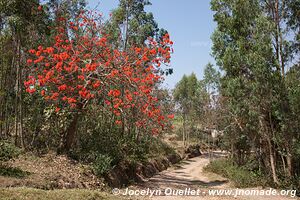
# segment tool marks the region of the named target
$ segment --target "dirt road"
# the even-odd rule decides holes
[[[216,174],[204,172],[203,168],[209,163],[210,159],[208,155],[204,154],[202,156],[183,161],[178,165],[172,167],[160,173],[141,184],[119,191],[132,199],[138,197],[137,199],[169,200],[185,199],[192,200],[200,200],[204,199],[213,200],[229,200],[233,199],[244,200],[282,200],[297,199],[284,196],[239,196],[235,197],[234,195],[235,189],[228,180]],[[209,192],[217,190],[226,190],[230,192],[232,189],[232,195],[211,195]],[[217,159],[225,155],[219,152],[214,152],[213,159]],[[144,194],[134,195],[131,196],[127,194],[132,194],[137,191],[140,193],[144,191]],[[249,188],[250,191],[252,189],[261,190],[261,188]],[[263,189],[268,190],[269,188]]]

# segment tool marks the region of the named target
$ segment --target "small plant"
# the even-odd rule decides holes
[[[18,168],[7,166],[4,162],[8,161],[15,158],[19,156],[21,152],[21,149],[17,147],[13,144],[9,142],[5,141],[0,141],[0,175],[2,176],[6,176],[20,178],[24,177],[29,174],[29,173],[22,170]]]
[[[15,167],[4,166],[0,165],[0,175],[3,176],[13,177],[17,178],[21,178],[25,177],[31,173],[22,170],[22,169]]]
[[[19,157],[17,156],[21,153],[21,149],[17,147],[11,143],[10,143],[6,141],[0,141],[0,162],[4,162],[14,158]]]
[[[215,160],[205,167],[205,170],[211,172],[222,175],[223,176],[229,179],[233,182],[236,187],[242,188],[249,187],[253,187],[266,184],[261,180],[267,180],[264,178],[262,178],[262,174],[255,173],[254,171],[240,167],[236,165],[234,165],[232,161],[228,159],[218,159],[220,160]]]
[[[113,159],[109,156],[108,155],[98,154],[92,166],[93,172],[98,176],[100,176],[106,173],[111,169],[112,169],[112,163]]]

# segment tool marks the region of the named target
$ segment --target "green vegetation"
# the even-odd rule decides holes
[[[212,142],[212,138],[208,139],[211,130],[217,128],[221,110],[219,106],[220,106],[219,92],[220,86],[220,81],[221,75],[219,71],[218,72],[210,62],[205,67],[204,72],[204,76],[202,80],[198,80],[193,72],[190,76],[184,75],[181,80],[177,83],[173,92],[174,101],[177,107],[177,115],[174,122],[178,127],[178,135],[182,136],[185,145],[190,142],[203,143],[203,144]]]
[[[185,148],[192,143],[199,143],[203,151],[219,148],[230,152],[230,160],[217,160],[208,165],[207,170],[221,174],[233,181],[237,187],[265,185],[295,189],[300,189],[300,59],[300,22],[299,18],[300,0],[211,0],[211,8],[216,27],[212,37],[212,54],[216,64],[209,63],[205,66],[202,79],[197,78],[195,73],[184,75],[172,91],[162,88],[165,76],[172,74],[173,70],[170,65],[173,44],[167,31],[159,27],[152,13],[148,12],[146,8],[152,4],[149,0],[119,0],[119,5],[111,11],[110,17],[90,13],[85,0],[0,0],[0,175],[27,179],[29,173],[11,165],[21,152],[30,152],[41,157],[49,152],[55,152],[77,163],[87,166],[88,170],[100,177],[105,175],[123,163],[128,167],[175,153],[174,149],[162,141],[162,137],[176,134],[176,145]],[[48,198],[73,198],[72,194],[54,191],[50,192],[26,189],[16,189],[13,198],[54,195]],[[101,193],[85,191],[76,191],[79,197],[101,198]],[[70,182],[56,176],[53,186]],[[1,190],[0,195],[5,195],[14,190]]]
[[[97,154],[97,156],[92,166],[93,170],[96,175],[100,176],[106,173],[112,168],[111,164],[113,160],[110,156],[107,155]]]
[[[152,157],[159,155],[167,155],[172,150],[151,134],[159,134],[171,131],[168,115],[173,112],[173,106],[169,92],[160,88],[160,80],[162,75],[171,73],[169,69],[154,67],[158,62],[158,47],[160,51],[159,56],[166,56],[170,48],[165,42],[172,44],[166,30],[159,28],[152,13],[146,11],[144,7],[152,5],[148,0],[136,0],[130,1],[120,0],[118,7],[113,10],[111,15],[107,20],[90,17],[99,29],[92,27],[97,34],[97,40],[105,41],[106,49],[111,49],[111,54],[107,53],[103,56],[111,55],[111,59],[100,57],[96,64],[102,62],[100,68],[106,65],[111,65],[112,69],[98,76],[99,70],[92,75],[85,74],[80,77],[93,78],[79,84],[79,73],[83,72],[87,65],[87,59],[92,53],[105,51],[99,49],[82,52],[82,55],[74,55],[72,50],[67,57],[73,60],[63,60],[64,72],[57,70],[56,77],[49,78],[55,67],[41,80],[41,76],[45,75],[45,71],[35,77],[35,81],[31,82],[32,76],[36,70],[32,69],[40,64],[36,57],[41,56],[44,61],[37,69],[46,66],[51,67],[61,63],[62,55],[67,53],[66,47],[73,39],[72,48],[78,48],[76,52],[82,51],[82,46],[78,45],[87,36],[91,42],[92,36],[82,24],[89,25],[86,19],[82,21],[83,13],[88,13],[85,0],[68,1],[64,0],[54,0],[44,1],[28,0],[6,1],[0,0],[1,17],[0,24],[1,57],[0,68],[0,161],[6,162],[15,157],[22,151],[30,151],[40,155],[52,151],[67,155],[77,161],[90,165],[96,175],[101,176],[123,161],[136,162],[143,162]],[[14,168],[2,168],[0,174],[21,176],[21,172]],[[150,49],[148,42],[149,36],[158,42],[154,49]],[[74,61],[79,59],[76,71],[68,72],[67,66],[73,67]],[[89,46],[103,48],[96,40]],[[50,63],[53,57],[58,58],[59,63]],[[65,100],[51,99],[53,95],[57,95]],[[154,69],[144,70],[151,62]],[[60,82],[70,78],[67,82],[68,87]],[[66,29],[66,35],[62,36],[61,29]],[[136,57],[129,58],[133,52],[137,53]],[[120,56],[126,54],[125,58],[118,60]],[[66,44],[58,46],[60,40]],[[170,58],[164,58],[159,63],[166,61]],[[76,91],[79,87],[86,91]],[[51,85],[44,84],[47,79]],[[46,99],[45,92],[50,94]],[[73,102],[72,106],[65,103]],[[146,58],[140,58],[142,53]],[[91,93],[87,98],[86,92]],[[130,59],[130,64],[125,59]],[[138,66],[142,71],[137,71]],[[76,29],[73,24],[77,23]],[[49,52],[48,57],[44,54]],[[65,90],[70,87],[70,91]]]
[[[198,80],[193,73],[189,76],[184,75],[175,88],[173,94],[177,109],[178,116],[182,117],[182,125],[178,129],[178,133],[186,140],[198,141],[211,149],[213,147],[221,148],[230,152],[231,159],[234,165],[230,166],[226,176],[238,181],[234,171],[244,177],[242,169],[247,168],[248,160],[252,159],[256,160],[261,177],[272,177],[268,184],[279,187],[299,188],[300,169],[299,164],[299,107],[299,36],[300,22],[296,20],[299,13],[300,5],[299,1],[285,1],[277,0],[273,1],[245,0],[211,0],[211,6],[217,26],[211,38],[213,43],[212,54],[216,62],[216,66],[220,72],[211,64],[206,65],[203,80]],[[249,183],[240,178],[243,183],[237,184],[245,186]]]
[[[253,169],[249,169],[251,163],[247,163],[249,164],[245,166],[239,166],[235,164],[232,160],[226,159],[217,159],[219,160],[214,160],[210,162],[210,164],[205,167],[204,170],[209,172],[213,172],[214,173],[219,174],[229,179],[233,182],[234,186],[234,187],[241,188],[251,187],[264,186],[267,184],[268,178],[259,173],[259,171],[253,171]]]
[[[3,140],[4,141],[0,141],[0,176],[7,176],[11,177],[22,178],[29,174],[29,173],[24,171],[20,169],[15,167],[11,167],[7,165],[6,166],[6,162],[13,159],[18,157],[22,152],[22,150],[11,143]]]
[[[67,190],[42,190],[30,188],[10,188],[8,189],[0,189],[0,199],[5,200],[28,200],[26,199],[35,200],[45,199],[50,200],[83,200],[81,199],[90,200],[94,200],[119,199],[121,199],[116,196],[112,196],[107,194],[103,192],[99,192],[95,190],[71,189]]]
[[[22,170],[22,169],[19,168],[6,166],[0,165],[0,176],[5,176],[19,178],[23,178],[29,175],[31,173]]]
[[[0,141],[0,163],[15,158],[21,153],[21,149],[17,147],[11,143],[6,141]]]
[[[295,71],[299,71],[299,57],[295,56],[298,51],[299,33],[293,30],[299,30],[300,23],[295,21],[296,9],[299,10],[299,1],[286,1],[276,0],[271,2],[254,0],[245,1],[237,0],[232,1],[220,0],[211,0],[211,7],[214,12],[214,19],[217,23],[217,27],[212,37],[213,45],[213,54],[217,64],[224,73],[221,79],[220,97],[221,101],[220,108],[222,108],[221,117],[218,125],[220,130],[224,130],[223,144],[225,148],[231,152],[234,163],[240,166],[245,166],[252,153],[258,161],[259,168],[265,176],[271,176],[273,184],[279,186],[285,186],[286,180],[297,180],[300,173],[298,165],[299,128],[294,126],[300,122],[294,116],[295,110],[299,105],[294,100],[300,98],[296,88],[298,83],[295,79]],[[299,188],[296,184],[290,187]],[[292,34],[287,38],[286,33]]]

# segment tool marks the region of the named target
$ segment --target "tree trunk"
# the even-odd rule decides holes
[[[272,175],[273,181],[277,186],[279,183],[276,170],[276,161],[273,146],[271,138],[272,137],[271,135],[273,134],[269,133],[272,131],[272,127],[271,130],[271,131],[269,129],[266,121],[263,115],[259,117],[260,131],[261,133],[265,138],[267,142],[267,147],[269,155],[269,160],[271,168]]]
[[[273,149],[273,146],[270,138],[268,136],[267,141],[269,153],[270,164],[272,172],[272,174],[273,182],[277,185],[279,185],[279,183],[276,171],[276,161]]]
[[[14,107],[15,107],[14,113],[15,117],[14,125],[15,131],[15,145],[18,146],[18,115],[19,117],[18,110],[18,97],[19,83],[18,79],[19,75],[18,77],[19,72],[19,68],[17,66],[16,70],[16,74],[15,81],[16,79],[15,86],[15,100],[14,104],[15,103]],[[15,57],[13,57],[12,60],[12,65],[14,69],[15,66]]]
[[[22,89],[22,74],[21,57],[21,44],[20,35],[18,34],[17,48],[18,58],[17,66],[19,70],[18,79],[18,87],[19,85],[18,92],[18,97],[16,98],[19,98],[19,118],[19,128],[20,144],[22,148],[25,148],[24,142],[23,129],[23,106]]]
[[[68,153],[72,147],[76,138],[77,123],[78,123],[79,114],[77,111],[74,116],[74,117],[63,135],[63,138],[59,148],[58,147],[58,152],[59,154],[64,153]]]
[[[258,153],[257,157],[258,157],[259,171],[260,173],[262,170],[262,140],[260,137],[259,142],[259,146],[258,151],[257,155]]]
[[[186,145],[186,116],[187,115],[183,114],[183,142],[184,148]]]
[[[234,160],[235,159],[234,156],[234,144],[231,140],[231,159]]]
[[[65,150],[69,151],[73,144],[75,140],[76,130],[77,125],[78,121],[78,114],[76,114],[73,120],[70,124],[66,132],[65,138],[65,142],[64,146]]]
[[[286,151],[287,149],[287,154],[286,158],[287,162],[287,172],[288,172],[287,174],[290,179],[293,175],[293,162],[292,155],[290,151],[290,148],[287,144]]]
[[[286,164],[285,159],[283,155],[280,155],[282,161],[283,167],[283,171],[287,174]]]

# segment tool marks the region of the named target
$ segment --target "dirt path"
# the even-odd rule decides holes
[[[267,200],[282,200],[295,199],[295,198],[279,196],[239,196],[235,197],[232,195],[209,195],[209,191],[214,190],[233,190],[234,193],[236,189],[232,186],[228,180],[218,175],[211,173],[203,172],[203,168],[208,164],[210,159],[207,154],[202,155],[202,156],[183,161],[178,165],[172,167],[158,174],[141,184],[135,186],[131,186],[128,190],[125,189],[120,192],[123,193],[137,191],[143,191],[147,193],[143,195],[138,195],[138,199],[168,200],[186,199],[190,200],[200,200],[204,199],[213,200],[229,200],[233,199],[244,200],[260,200],[258,199]],[[225,155],[219,152],[214,152],[213,156],[215,160],[216,159]],[[182,192],[188,195],[165,195],[173,192],[178,193]],[[129,199],[135,199],[133,194]],[[155,195],[150,196],[151,192]],[[253,188],[259,190],[261,188]],[[195,193],[199,194],[193,194],[193,189]]]

